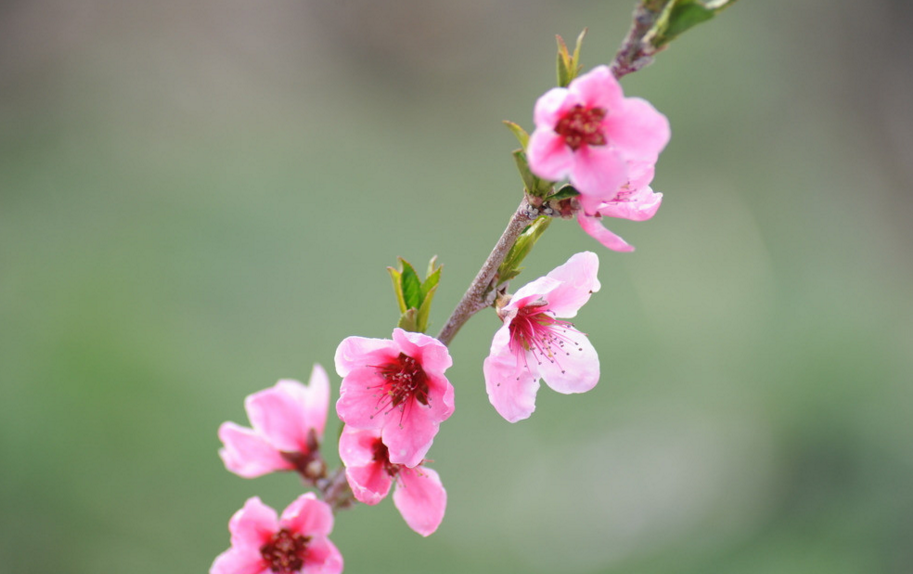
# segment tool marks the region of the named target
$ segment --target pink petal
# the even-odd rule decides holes
[[[600,198],[604,201],[612,198],[619,187],[623,185],[628,179],[627,164],[614,147],[610,146],[583,146],[574,153],[574,163],[570,172],[570,183],[583,195],[589,195]]]
[[[445,513],[447,498],[446,491],[443,487],[438,474],[434,470],[424,467],[413,469],[402,469],[398,476],[399,478],[393,497],[394,503],[408,525],[416,532],[426,537],[435,532],[442,520]]]
[[[231,534],[231,543],[233,547],[238,548],[254,547],[258,549],[278,531],[279,527],[276,512],[270,507],[263,504],[259,497],[252,497],[246,501],[244,506],[233,515],[229,523],[229,530]]]
[[[654,193],[651,188],[648,186],[638,191],[636,195],[631,196],[628,201],[616,201],[603,204],[598,210],[599,214],[604,216],[620,218],[636,221],[644,221],[653,217],[659,209],[663,197],[661,193]]]
[[[625,98],[620,109],[611,109],[603,124],[611,145],[619,150],[620,154],[627,160],[655,162],[659,154],[670,139],[669,121],[648,102],[640,98]]]
[[[578,212],[578,221],[585,232],[597,240],[604,246],[615,251],[624,252],[634,251],[634,247],[628,244],[621,238],[604,227],[601,222],[601,218],[588,216],[582,212]]]
[[[392,483],[392,479],[386,471],[383,461],[374,461],[374,448],[376,441],[380,440],[380,432],[371,430],[363,431],[353,429],[347,425],[340,436],[339,445],[340,457],[346,467],[346,475],[350,486],[357,500],[370,505],[376,504],[387,495]]]
[[[384,403],[380,400],[384,397],[377,394],[382,391],[383,379],[378,375],[375,367],[364,366],[349,372],[342,382],[340,389],[340,396],[336,404],[337,415],[345,423],[359,429],[378,429],[386,425],[386,417],[381,409]]]
[[[393,339],[405,354],[418,360],[425,372],[431,374],[441,374],[452,365],[452,359],[446,346],[436,339],[422,333],[408,332],[397,327],[393,332]]]
[[[556,268],[546,276],[561,282],[560,286],[552,291],[548,297],[548,310],[558,317],[569,318],[575,317],[577,312],[589,299],[591,294],[598,291],[601,287],[597,277],[599,261],[595,253],[589,252],[582,252],[574,255],[564,264]]]
[[[539,128],[531,135],[526,152],[530,171],[538,177],[551,181],[558,181],[564,179],[573,170],[575,154],[565,143],[563,138],[549,128]]]
[[[361,502],[370,505],[375,505],[388,495],[393,480],[386,471],[382,462],[375,462],[365,466],[346,468],[346,477],[356,499]]]
[[[554,128],[563,115],[575,105],[580,103],[577,96],[571,94],[568,89],[557,87],[551,89],[538,99],[535,105],[534,112],[534,123],[537,129],[544,128],[550,130]]]
[[[260,435],[252,430],[230,422],[225,422],[220,427],[218,433],[220,440],[224,443],[224,448],[220,449],[219,454],[228,470],[244,478],[254,478],[276,471],[293,469],[294,465],[284,459],[278,451]]]
[[[343,559],[338,549],[326,537],[315,537],[308,543],[304,558],[304,566],[300,572],[302,574],[340,574],[343,570]]]
[[[431,446],[434,438],[439,429],[439,423],[432,415],[431,409],[423,406],[416,401],[409,401],[400,407],[407,407],[403,411],[398,408],[392,411],[387,417],[393,417],[382,429],[382,441],[388,448],[388,454],[390,462],[411,467],[416,466],[421,463]]]
[[[546,277],[541,277],[528,283],[516,291],[507,305],[501,309],[502,316],[506,315],[513,316],[510,312],[527,306],[535,303],[540,300],[547,301],[551,292],[560,286],[560,281]]]
[[[340,458],[346,467],[360,467],[369,465],[374,463],[374,448],[376,441],[380,440],[380,432],[376,430],[359,430],[346,425],[341,434],[339,440],[339,450]]]
[[[504,335],[507,331],[506,324],[496,334],[491,353],[483,362],[483,371],[489,400],[499,414],[511,423],[528,418],[535,409],[535,399],[539,386],[538,376],[531,371],[533,364],[528,367],[518,365],[518,358],[510,352],[508,346],[503,343]]]
[[[300,382],[291,380],[281,380],[275,386],[248,396],[245,401],[245,409],[255,430],[263,436],[279,451],[292,452],[307,452],[307,421],[304,410],[306,389]]]
[[[304,396],[304,418],[308,422],[308,426],[316,431],[318,438],[322,439],[329,407],[330,389],[330,383],[327,373],[321,365],[315,363]]]
[[[233,547],[219,555],[213,563],[210,569],[210,574],[263,574],[269,571],[264,562],[258,548],[253,547],[235,548]]]
[[[306,536],[327,536],[333,529],[333,514],[329,505],[321,500],[318,500],[313,492],[309,492],[300,496],[283,511],[280,521],[280,526],[302,534]]]
[[[546,384],[554,390],[562,394],[581,393],[591,390],[598,382],[600,374],[599,358],[595,349],[584,334],[572,328],[556,330],[556,334],[565,339],[565,344],[562,348],[564,354],[558,353],[549,360],[543,360],[539,367],[539,371]]]
[[[379,364],[383,358],[394,358],[398,356],[399,350],[397,346],[393,341],[385,339],[377,339],[358,337],[348,337],[341,342],[337,349],[335,356],[335,364],[337,373],[342,377],[346,377],[352,370],[369,364]]]
[[[607,66],[598,66],[589,72],[573,80],[569,86],[569,91],[577,96],[586,108],[603,108],[610,112],[621,105],[623,98],[622,88]]]

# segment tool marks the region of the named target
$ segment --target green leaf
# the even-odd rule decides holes
[[[535,244],[550,224],[552,218],[545,216],[541,216],[526,227],[509,251],[498,270],[498,285],[502,284],[518,276],[523,268],[519,266],[532,249]]]
[[[666,6],[664,15],[657,20],[657,24],[651,32],[651,44],[656,48],[662,47],[686,31],[695,26],[711,19],[724,9],[734,4],[736,0],[718,0],[714,1],[696,0],[675,0]]]
[[[398,322],[397,326],[407,331],[414,332],[421,332],[418,327],[416,318],[417,314],[417,309],[411,308],[402,314]]]
[[[405,312],[407,308],[403,294],[401,278],[401,272],[391,267],[387,267],[387,269],[392,278],[394,290],[401,313]]]
[[[402,276],[401,281],[403,296],[405,303],[406,309],[418,308],[421,304],[421,282],[417,274],[411,265],[401,257],[399,260],[402,267]]]
[[[573,67],[570,54],[562,37],[558,34],[556,38],[558,46],[557,63],[557,82],[559,87],[567,87],[573,78],[572,71]]]
[[[507,120],[503,120],[503,122],[511,131],[517,139],[524,150],[525,150],[528,144],[529,135],[522,127],[515,123]]]
[[[428,275],[420,287],[420,291],[423,305],[429,294],[435,289],[440,279],[441,271],[442,266],[440,266]]]
[[[573,197],[580,195],[580,194],[575,188],[570,185],[564,185],[555,193],[547,197],[546,200],[550,201],[555,200],[559,201],[565,199]]]
[[[416,325],[419,332],[424,332],[427,330],[430,313],[431,304],[438,285],[434,285],[426,294],[421,306],[418,310],[416,316]],[[440,270],[438,269],[438,274]]]
[[[543,198],[551,192],[552,186],[552,182],[540,179],[530,171],[526,155],[523,150],[518,150],[513,151],[513,155],[525,187],[526,191],[531,195]]]

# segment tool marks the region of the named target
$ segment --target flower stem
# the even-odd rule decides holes
[[[658,51],[649,41],[645,41],[645,37],[654,26],[662,14],[669,0],[642,0],[636,7],[634,12],[632,26],[611,64],[611,70],[614,76],[618,79],[629,73],[638,71],[653,62],[653,55]]]
[[[492,304],[494,300],[494,283],[497,270],[521,233],[539,214],[538,209],[530,205],[524,193],[524,197],[495,246],[437,337],[440,341],[446,345],[450,343],[464,323],[474,314]]]

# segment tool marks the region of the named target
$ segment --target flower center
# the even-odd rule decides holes
[[[584,145],[599,146],[606,145],[607,141],[602,129],[601,124],[607,112],[605,108],[586,108],[581,104],[577,104],[562,117],[555,126],[554,131],[561,136],[570,148],[575,151]]]
[[[383,411],[385,415],[399,406],[401,413],[401,419],[406,416],[406,408],[411,406],[415,401],[427,407],[430,403],[428,377],[417,360],[400,352],[398,357],[388,364],[373,366],[383,382],[373,387],[380,391],[374,395],[378,400],[376,410]]]
[[[304,565],[304,558],[310,537],[304,535],[300,533],[294,533],[284,528],[273,535],[260,549],[261,555],[267,567],[273,572],[281,574],[292,574],[301,570]]]
[[[400,465],[392,463],[389,460],[388,448],[378,437],[373,446],[373,461],[382,463],[385,471],[390,477],[394,477],[400,472]]]
[[[541,366],[543,359],[558,365],[560,356],[570,356],[570,346],[575,346],[580,350],[579,346],[566,334],[570,331],[576,331],[570,322],[558,319],[540,309],[544,305],[528,305],[518,310],[509,327],[511,351],[516,355],[531,353]]]

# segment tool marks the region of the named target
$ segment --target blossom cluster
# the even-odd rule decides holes
[[[210,574],[322,573],[337,574],[343,569],[343,557],[327,536],[332,532],[334,511],[356,502],[377,505],[392,491],[393,503],[411,529],[425,537],[437,531],[446,511],[447,493],[437,472],[427,466],[427,456],[442,423],[454,413],[454,389],[444,372],[454,363],[445,343],[426,334],[396,327],[389,340],[349,336],[338,345],[333,362],[341,382],[335,412],[344,425],[338,439],[338,453],[344,467],[329,473],[321,451],[330,403],[330,378],[320,365],[315,365],[307,386],[289,379],[247,397],[244,404],[251,427],[225,422],[218,430],[223,446],[219,453],[227,469],[243,478],[253,478],[277,471],[293,471],[320,493],[304,493],[279,515],[256,497],[250,498],[230,520],[231,547],[215,559]],[[537,101],[534,114],[536,128],[525,149],[531,173],[552,183],[567,179],[576,192],[570,205],[582,228],[610,250],[629,251],[633,248],[601,224],[603,216],[642,221],[655,215],[663,197],[650,188],[657,158],[670,137],[666,118],[641,98],[626,98],[608,67],[601,66],[569,83],[568,87],[552,89]],[[488,397],[496,412],[513,424],[533,414],[541,380],[558,393],[581,393],[593,389],[600,379],[600,358],[587,336],[570,321],[599,289],[597,254],[590,252],[576,253],[559,267],[510,294],[495,281],[488,288],[497,291],[494,307],[501,322],[481,370]],[[404,288],[397,291],[405,318],[410,310]],[[433,292],[438,277],[430,284],[413,284]],[[415,272],[394,272],[394,282]]]

